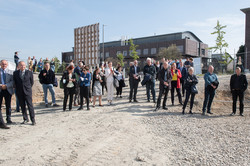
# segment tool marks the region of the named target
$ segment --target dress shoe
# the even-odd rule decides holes
[[[244,116],[242,112],[240,115],[240,116]]]
[[[5,129],[10,129],[10,127],[9,127],[4,124],[2,124],[1,126],[0,124],[0,128]]]
[[[76,110],[82,110],[84,108],[80,107]]]
[[[167,107],[163,107],[164,110],[168,110],[168,108]]]
[[[99,104],[100,107],[102,107],[104,106]]]
[[[156,103],[155,99],[153,102],[154,103]]]
[[[185,114],[185,110],[183,110],[182,112],[183,116]]]
[[[29,121],[30,120],[25,120],[20,124],[27,124]]]
[[[150,100],[147,100],[147,102],[150,102]]]
[[[214,114],[210,111],[206,112],[209,114]]]
[[[139,102],[136,100],[134,100],[134,102]]]
[[[174,106],[174,103],[172,103],[172,106]]]
[[[236,113],[231,113],[230,116],[234,116],[235,114]]]
[[[36,123],[34,120],[32,123],[33,126],[37,124]]]
[[[45,107],[48,108],[48,104],[45,104]]]
[[[122,98],[122,96],[119,97]]]
[[[202,112],[202,115],[205,115],[205,112]]]
[[[160,108],[161,107],[157,107],[152,111],[154,112],[158,111]]]
[[[193,114],[193,113],[190,109],[189,114]]]
[[[130,103],[133,101],[129,100],[129,104]]]
[[[90,110],[90,108],[87,108],[87,110]]]
[[[179,104],[182,105],[184,104],[180,102]]]

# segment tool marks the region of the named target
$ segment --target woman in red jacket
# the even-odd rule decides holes
[[[180,70],[176,68],[176,63],[173,63],[171,66],[172,81],[171,82],[171,95],[172,105],[174,105],[174,92],[175,88],[178,96],[179,102],[182,106],[183,105],[182,100],[181,94],[180,91],[180,80],[182,76]]]

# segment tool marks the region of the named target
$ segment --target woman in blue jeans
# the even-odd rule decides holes
[[[198,85],[198,80],[196,76],[192,73],[194,73],[194,71],[193,67],[190,67],[188,70],[188,75],[185,81],[185,85],[184,86],[186,91],[186,95],[185,102],[184,102],[182,114],[185,114],[185,109],[187,105],[190,95],[191,95],[190,108],[189,114],[193,114],[192,111],[195,95],[197,93],[192,92],[192,86],[196,86],[197,83]]]

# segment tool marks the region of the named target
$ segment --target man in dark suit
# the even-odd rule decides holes
[[[134,62],[134,66],[133,64],[130,68],[129,74],[130,84],[130,91],[129,102],[132,102],[132,96],[134,100],[134,102],[138,102],[136,98],[137,93],[138,85],[140,81],[140,77],[138,73],[140,72],[140,67],[137,66],[138,63],[136,59]]]
[[[35,115],[33,106],[32,101],[32,87],[34,83],[33,78],[33,74],[31,71],[27,70],[26,71],[26,66],[25,62],[21,61],[20,63],[19,61],[19,70],[15,71],[13,75],[14,82],[14,86],[16,89],[16,91],[19,101],[22,111],[23,117],[24,120],[22,124],[25,124],[29,122],[28,115],[27,117],[27,112],[25,104],[27,104],[29,111],[30,118],[32,122],[32,126],[36,124],[35,119]]]
[[[37,63],[37,58],[36,60],[35,56],[33,56],[32,60],[33,62],[33,64],[32,69],[33,67],[33,72],[37,72],[35,71]]]
[[[156,107],[155,111],[159,110],[160,108],[160,106],[163,93],[164,94],[163,109],[167,110],[166,104],[167,98],[168,93],[171,88],[171,83],[172,77],[171,72],[168,68],[168,63],[166,62],[163,63],[163,68],[160,70],[158,78],[160,82],[159,87],[160,89],[158,98]]]
[[[238,67],[236,69],[236,74],[232,75],[230,81],[230,87],[233,99],[233,111],[231,115],[231,116],[235,115],[236,111],[236,105],[237,99],[239,96],[240,106],[240,115],[243,116],[244,106],[244,92],[247,88],[248,84],[248,82],[245,75],[243,74],[241,74],[241,69],[242,68]]]

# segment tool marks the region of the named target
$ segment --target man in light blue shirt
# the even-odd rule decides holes
[[[207,108],[207,113],[210,114],[214,114],[211,111],[211,107],[213,100],[213,99],[215,95],[215,90],[217,89],[218,85],[218,80],[217,75],[213,73],[214,69],[215,68],[211,65],[210,64],[208,71],[204,76],[205,84],[205,96],[203,104],[202,115],[206,115],[205,114]]]

